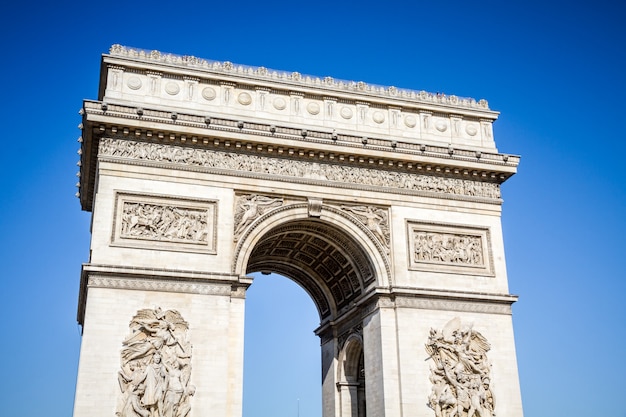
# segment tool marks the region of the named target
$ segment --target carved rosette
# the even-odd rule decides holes
[[[462,326],[461,320],[457,317],[446,324],[442,330],[431,329],[425,348],[432,362],[431,367],[430,379],[432,387],[428,405],[433,410],[436,417],[445,417],[449,416],[468,417],[478,416],[485,417],[495,417],[495,402],[491,387],[492,383],[490,374],[491,366],[486,355],[490,349],[490,345],[482,334],[472,329],[472,326]]]
[[[192,347],[187,338],[188,324],[176,310],[163,311],[158,307],[154,309],[143,309],[138,311],[131,321],[129,334],[123,342],[121,353],[121,370],[117,373],[120,390],[116,416],[121,417],[185,417],[189,414],[191,398],[195,392],[195,386],[190,384]]]

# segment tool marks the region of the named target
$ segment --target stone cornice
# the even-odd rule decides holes
[[[138,62],[142,68],[148,64],[164,67],[169,67],[171,72],[191,71],[228,79],[237,79],[239,83],[246,82],[259,87],[270,87],[280,85],[286,89],[301,90],[303,94],[312,89],[318,94],[339,98],[352,97],[361,97],[361,100],[375,100],[393,103],[397,106],[412,105],[426,108],[465,111],[469,110],[480,113],[494,121],[497,117],[498,113],[489,109],[487,101],[429,92],[399,88],[392,86],[385,87],[368,83],[342,80],[328,76],[320,77],[305,75],[295,72],[278,71],[262,67],[257,67],[216,61],[190,56],[182,56],[173,54],[128,47],[116,44],[111,47],[108,55],[104,55],[106,61],[111,65],[125,65],[120,62],[124,60],[129,67],[133,66],[132,62]]]
[[[413,308],[434,310],[457,311],[491,314],[511,315],[511,305],[519,299],[516,295],[446,290],[438,290],[422,288],[413,288],[393,287],[391,288],[381,288],[377,289],[378,297],[375,304],[370,305],[364,311],[372,312],[379,308]]]
[[[486,164],[493,165],[497,171],[513,174],[520,160],[519,156],[495,152],[479,151],[472,149],[465,149],[461,146],[439,146],[432,144],[372,137],[368,137],[364,144],[364,136],[336,133],[329,129],[325,131],[299,128],[276,124],[255,123],[241,120],[188,113],[171,112],[85,100],[81,113],[94,125],[104,126],[112,122],[111,118],[117,118],[118,130],[122,131],[128,125],[145,126],[146,122],[159,123],[161,132],[146,127],[145,131],[160,137],[166,136],[170,141],[179,140],[196,143],[200,140],[204,141],[208,135],[224,134],[228,132],[252,134],[271,139],[275,147],[279,147],[281,139],[288,141],[292,147],[294,141],[311,146],[315,144],[329,145],[354,148],[349,152],[362,153],[372,153],[372,151],[392,152],[399,157],[420,156],[422,160],[432,158],[478,164],[473,168]],[[192,134],[176,133],[182,127],[199,129],[197,137]],[[268,141],[259,137],[258,141]],[[455,165],[454,161],[445,165]],[[210,138],[211,143],[216,138]]]
[[[459,178],[482,182],[501,183],[515,173],[519,160],[517,156],[440,146],[419,144],[380,138],[368,138],[365,144],[362,137],[325,131],[295,128],[288,126],[255,123],[231,119],[161,111],[89,101],[85,101],[82,111],[84,133],[81,149],[80,198],[84,209],[90,210],[92,181],[95,173],[98,139],[103,136],[154,141],[176,145],[184,145],[217,150],[254,153],[316,162],[337,163],[350,166]]]
[[[84,325],[85,305],[89,288],[106,288],[149,291],[162,291],[195,294],[207,294],[240,297],[241,287],[246,288],[250,285],[251,281],[229,274],[208,273],[197,271],[190,271],[109,265],[83,264],[79,294],[77,317],[79,324]]]

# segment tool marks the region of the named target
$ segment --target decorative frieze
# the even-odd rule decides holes
[[[123,342],[121,353],[121,370],[117,373],[120,390],[116,416],[121,417],[153,416],[168,417],[180,417],[187,416],[191,409],[191,398],[195,393],[196,389],[194,385],[190,384],[191,370],[192,346],[187,337],[189,326],[177,310],[164,311],[159,307],[152,309],[143,309],[138,311],[131,321],[129,327],[130,333]]]
[[[125,139],[103,138],[99,145],[99,157],[113,157],[175,164],[232,171],[230,175],[242,175],[239,173],[251,173],[296,178],[306,181],[321,181],[375,187],[392,188],[396,191],[436,193],[442,195],[485,198],[493,200],[501,198],[499,184],[439,176],[426,175],[334,164],[275,158],[243,153],[227,152],[165,144],[134,141]]]
[[[493,276],[493,265],[489,229],[465,226],[409,221],[407,225],[409,264],[410,269],[477,275],[484,275]]]
[[[117,192],[116,197],[116,207],[114,215],[114,224],[112,240],[112,245],[145,248],[150,249],[216,253],[216,227],[217,205],[216,201],[208,200],[176,198],[150,195],[132,194]]]
[[[431,360],[430,380],[432,385],[428,406],[432,408],[436,417],[456,416],[461,417],[495,417],[495,402],[492,390],[491,367],[487,357],[487,353],[491,347],[486,338],[479,332],[473,329],[471,325],[463,327],[460,319],[456,317],[448,322],[442,330],[431,329],[425,348]]]
[[[153,291],[207,295],[212,295],[227,296],[231,295],[232,289],[230,283],[225,284],[172,280],[165,279],[160,277],[155,279],[119,278],[97,275],[88,277],[87,288],[109,288],[130,290]]]

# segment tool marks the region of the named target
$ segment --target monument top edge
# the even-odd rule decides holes
[[[227,61],[217,61],[186,55],[181,55],[114,44],[110,48],[108,56],[124,58],[151,63],[162,64],[192,69],[210,71],[228,75],[254,77],[255,79],[288,83],[305,87],[322,88],[337,92],[361,94],[394,100],[404,100],[419,103],[464,109],[468,109],[497,114],[499,113],[490,109],[487,100],[483,99],[477,100],[473,98],[414,90],[368,83],[338,79],[328,76],[324,77],[312,76],[299,73],[271,69],[261,66],[253,66],[237,64]]]

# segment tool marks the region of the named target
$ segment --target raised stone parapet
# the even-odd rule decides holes
[[[266,121],[322,129],[339,133],[358,134],[367,137],[393,138],[416,143],[441,144],[496,151],[491,124],[499,114],[489,109],[487,101],[429,92],[380,86],[366,83],[308,76],[295,72],[276,71],[261,67],[254,67],[137,49],[114,45],[109,54],[103,56],[103,69],[106,82],[100,94],[102,100],[113,103],[131,102],[144,104],[146,108],[173,107],[206,115],[217,114],[248,120]]]

